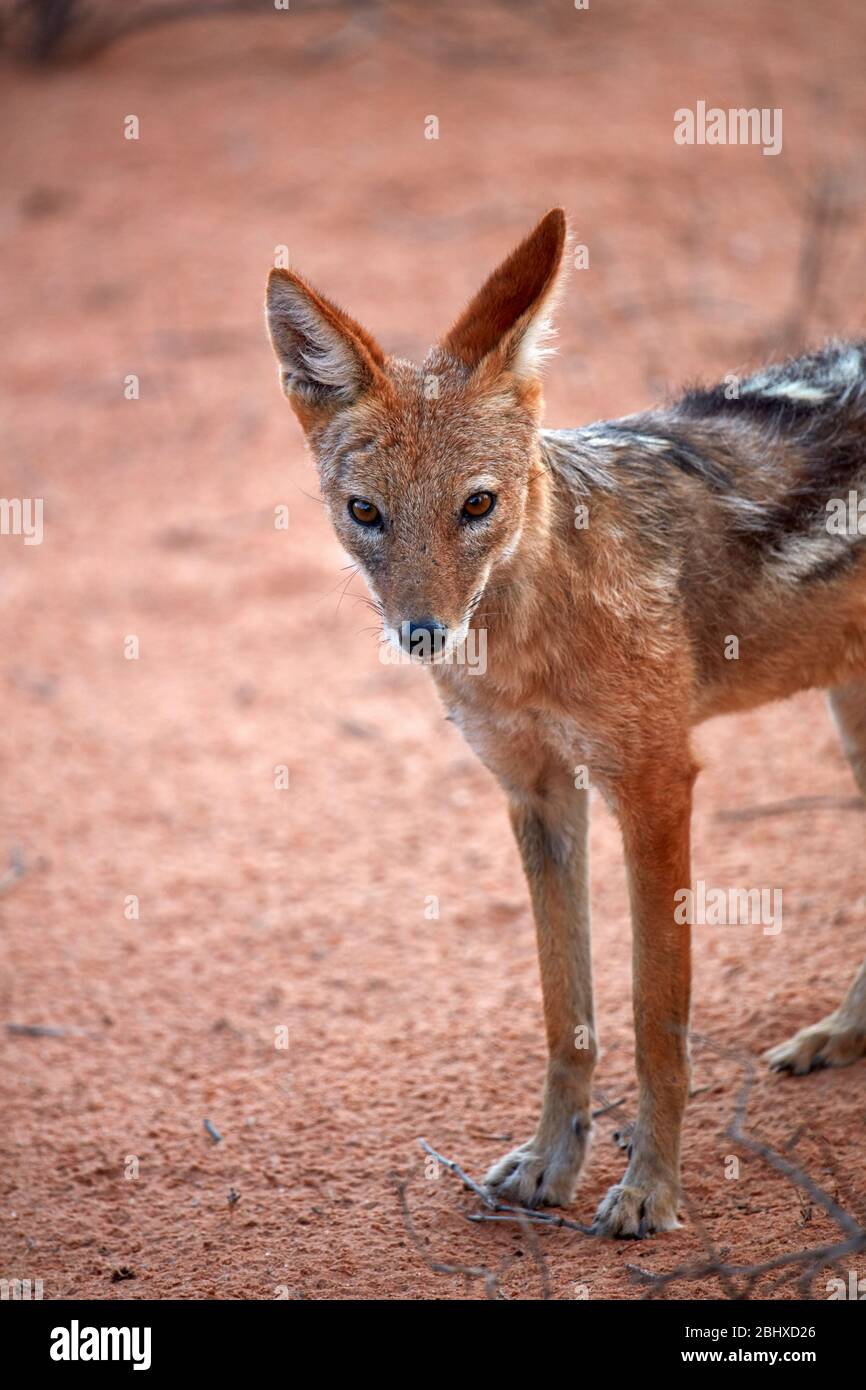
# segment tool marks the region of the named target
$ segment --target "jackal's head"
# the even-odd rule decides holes
[[[381,609],[385,633],[393,643],[426,655],[446,653],[462,642],[492,572],[509,561],[518,548],[539,473],[537,431],[542,405],[538,365],[567,237],[564,214],[558,209],[549,212],[529,237],[494,272],[441,343],[420,367],[385,355],[367,331],[291,271],[273,270],[268,283],[267,316],[283,389],[298,416],[318,464],[323,495],[340,542],[360,566]]]

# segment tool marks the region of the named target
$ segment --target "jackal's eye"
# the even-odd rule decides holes
[[[493,509],[496,500],[495,495],[489,492],[480,492],[471,495],[465,502],[463,508],[463,514],[464,518],[472,520],[480,518],[486,515]]]
[[[358,498],[350,498],[348,505],[349,511],[354,520],[365,526],[375,526],[381,521],[381,515],[376,505],[366,499]]]

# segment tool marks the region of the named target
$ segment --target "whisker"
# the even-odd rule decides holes
[[[304,488],[298,487],[297,490],[308,499],[318,503],[320,505],[324,505],[324,501],[323,497],[308,493]]]
[[[347,590],[352,581],[355,576],[354,573],[350,573],[347,578],[345,583],[341,591],[337,606],[336,613],[339,614],[343,599],[346,595]],[[353,595],[353,597],[361,597],[357,596]]]

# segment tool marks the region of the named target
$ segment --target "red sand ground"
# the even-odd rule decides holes
[[[505,249],[553,202],[567,204],[592,264],[572,278],[547,396],[553,425],[633,410],[685,376],[722,373],[798,334],[863,331],[866,14],[835,4],[664,5],[413,10],[235,18],[145,31],[82,66],[50,74],[5,74],[6,184],[3,267],[9,325],[0,342],[7,393],[4,496],[45,496],[45,544],[2,538],[2,855],[20,848],[27,871],[0,896],[3,1023],[62,1028],[61,1038],[5,1034],[0,1275],[43,1279],[45,1298],[483,1298],[483,1284],[431,1272],[404,1229],[394,1185],[400,1175],[423,1247],[436,1259],[503,1268],[502,1294],[525,1299],[542,1291],[537,1255],[521,1231],[466,1222],[473,1203],[446,1177],[426,1180],[419,1134],[476,1174],[534,1125],[543,1065],[538,979],[527,899],[500,792],[447,723],[424,672],[380,666],[365,607],[337,594],[341,565],[291,413],[278,396],[260,314],[263,281],[277,244],[399,353],[418,353]],[[864,953],[863,817],[821,698],[815,695],[701,730],[695,869],[708,883],[783,887],[784,930],[697,929],[694,1029],[749,1058],[833,1008]],[[761,1162],[742,1154],[739,1179],[724,1178],[740,1066],[698,1047],[683,1149],[687,1196],[729,1261],[759,1261],[833,1236],[831,1223]],[[625,1162],[610,1136],[635,1107],[626,901],[617,830],[601,804],[593,826],[595,962],[603,1047],[598,1094],[625,1104],[600,1122],[591,1164],[571,1215],[586,1220]],[[759,1071],[748,1109],[756,1133],[784,1145],[854,1212],[866,1208],[866,1065],[789,1081]],[[702,1235],[690,1219],[679,1232],[635,1247],[553,1230],[539,1237],[553,1297],[636,1297],[626,1266],[662,1271],[703,1255]],[[681,149],[672,142],[672,110],[698,100],[784,108],[784,151]],[[836,176],[840,195],[818,253],[820,284],[801,315],[797,275],[810,201]],[[725,812],[804,796],[848,801],[735,822]],[[126,374],[141,376],[141,400],[123,400]],[[128,113],[142,122],[138,143],[121,138]],[[272,526],[277,504],[291,508],[287,533]],[[429,113],[440,117],[440,140],[422,138]],[[277,765],[290,767],[290,790],[274,790]],[[718,1297],[707,1279],[677,1292]],[[129,634],[140,638],[140,659],[123,658]],[[123,916],[129,894],[140,901],[140,920]]]

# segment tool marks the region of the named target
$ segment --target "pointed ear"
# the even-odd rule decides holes
[[[266,299],[266,318],[271,342],[279,364],[281,385],[305,428],[319,418],[352,403],[382,378],[384,355],[371,336],[343,311],[319,294],[294,273],[284,269],[273,269],[269,276]]]
[[[560,278],[567,235],[566,218],[562,208],[555,208],[544,217],[535,229],[493,273],[449,332],[442,344],[445,351],[474,369],[484,362],[496,370],[509,370],[519,377],[532,378],[537,376],[541,358],[545,355],[543,342],[551,330],[550,319]]]

